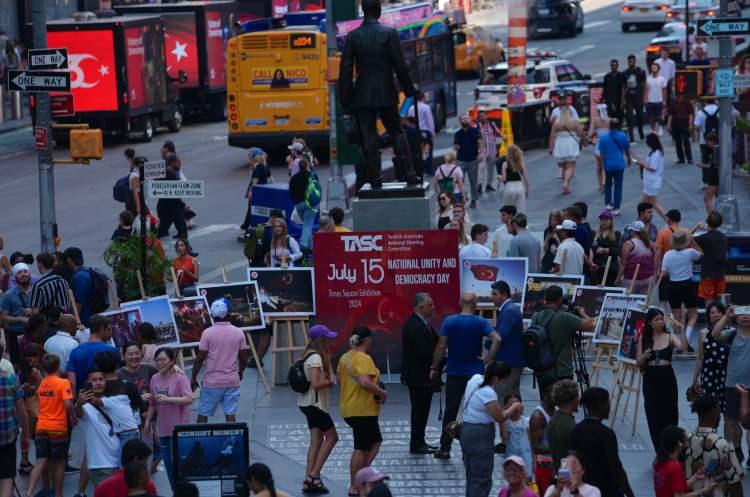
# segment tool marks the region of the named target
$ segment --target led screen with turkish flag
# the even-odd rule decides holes
[[[152,24],[146,24],[142,26],[129,27],[125,31],[126,64],[128,77],[130,106],[134,108],[153,105],[165,102],[167,98],[167,89],[164,75],[165,65],[163,38],[158,25]]]
[[[113,33],[111,30],[81,30],[79,31],[48,31],[47,36],[47,43],[49,47],[66,48],[68,52],[71,83],[71,91],[74,97],[75,113],[91,111],[113,111],[118,109],[117,83]]]
[[[347,349],[349,336],[354,327],[361,325],[369,327],[377,333],[371,353],[382,373],[399,373],[401,368],[401,332],[404,321],[411,315],[413,298],[416,292],[427,292],[433,297],[436,312],[430,324],[437,330],[445,316],[458,312],[459,290],[460,286],[457,239],[454,230],[417,230],[411,231],[356,232],[348,233],[317,233],[314,238],[315,254],[315,282],[317,321],[340,333],[331,347],[337,356]]]
[[[225,60],[226,45],[229,37],[229,22],[228,13],[223,13],[219,11],[206,11],[206,38],[208,81],[208,86],[213,87],[223,87],[225,84],[225,69],[226,65]]]
[[[167,71],[172,78],[178,78],[180,71],[185,71],[187,78],[186,83],[178,83],[181,88],[200,87],[196,26],[195,13],[187,12],[183,13],[164,15],[165,23],[165,35]]]

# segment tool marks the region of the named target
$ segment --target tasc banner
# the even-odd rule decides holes
[[[347,350],[349,337],[354,327],[364,325],[377,332],[371,353],[382,373],[398,373],[401,368],[401,332],[404,321],[412,314],[412,299],[417,292],[427,292],[432,296],[436,311],[431,323],[437,332],[444,317],[457,312],[460,287],[458,253],[454,232],[450,230],[417,230],[411,231],[356,232],[348,233],[317,233],[314,238],[315,256],[315,288],[317,308],[317,321],[340,333],[332,347],[337,356]]]

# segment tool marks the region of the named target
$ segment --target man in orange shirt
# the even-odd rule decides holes
[[[55,497],[63,497],[63,484],[69,439],[69,424],[74,418],[72,389],[69,380],[59,377],[60,360],[57,355],[47,354],[42,358],[41,364],[46,376],[42,381],[37,389],[37,394],[39,401],[39,414],[36,429],[36,438],[35,442],[37,461],[32,472],[26,497],[32,497],[41,474],[50,470],[52,471]]]
[[[681,212],[676,209],[671,209],[665,215],[667,226],[658,231],[656,241],[656,249],[654,267],[660,272],[662,260],[667,251],[672,250],[672,239],[673,233],[681,231],[688,233],[690,231],[680,225],[681,219]],[[659,294],[659,304],[666,314],[670,313],[668,302],[668,293],[669,277],[663,277],[658,290]]]

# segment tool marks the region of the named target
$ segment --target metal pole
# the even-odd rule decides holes
[[[140,262],[141,275],[144,280],[148,278],[146,259],[146,238],[147,234],[146,219],[146,207],[144,190],[145,176],[145,164],[144,160],[140,160],[138,165],[139,169],[139,199],[141,215],[140,216],[140,229],[141,233],[140,248],[141,253]]]
[[[526,84],[526,61],[527,39],[527,0],[510,0],[508,7],[509,30],[508,39],[508,79],[510,87],[507,99],[509,105],[519,105],[525,103],[525,94],[521,86]]]
[[[348,199],[346,183],[343,177],[342,167],[338,160],[337,139],[337,114],[336,109],[337,95],[335,82],[329,82],[328,89],[330,133],[329,137],[330,175],[328,182],[326,203],[329,210],[334,207],[340,207],[346,209],[348,205]],[[335,22],[333,5],[335,0],[326,0],[325,4],[326,10],[326,26],[327,54],[329,60],[336,55],[337,48]]]
[[[721,97],[719,101],[719,115],[720,123],[719,130],[720,174],[719,189],[720,194],[715,203],[715,209],[722,215],[723,221],[722,227],[726,232],[740,231],[740,223],[737,200],[733,193],[732,146],[733,97]],[[722,35],[719,39],[719,53],[720,57],[719,66],[722,69],[732,68],[733,47],[734,43],[731,37]],[[720,0],[720,16],[725,18],[728,14],[728,0]]]
[[[54,172],[52,158],[52,140],[48,139],[47,148],[38,149],[38,155],[40,218],[41,249],[45,252],[54,252],[55,248],[53,229],[56,223],[55,206]],[[45,0],[32,0],[33,43],[35,48],[47,48],[46,11]],[[45,128],[48,137],[52,137],[49,93],[39,91],[36,95],[37,128]]]
[[[683,63],[686,67],[690,59],[690,45],[689,38],[690,34],[689,11],[689,0],[685,0],[685,18],[684,20],[686,29],[685,32],[685,51]]]
[[[1,81],[0,84],[0,123],[6,122],[5,121],[5,90],[4,86]]]
[[[22,93],[19,91],[10,91],[11,113],[11,119],[18,120],[23,119],[23,104]]]

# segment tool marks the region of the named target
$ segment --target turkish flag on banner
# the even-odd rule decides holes
[[[184,71],[187,75],[187,81],[178,85],[182,87],[200,87],[198,60],[195,13],[181,13],[165,15],[165,35],[167,70],[168,74],[175,79],[179,76],[179,71]]]

